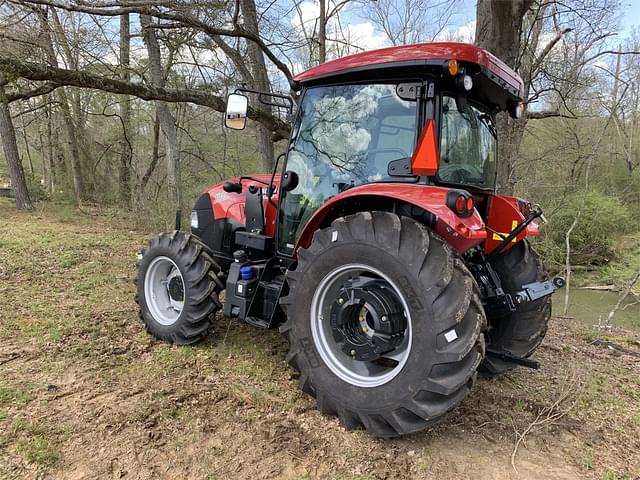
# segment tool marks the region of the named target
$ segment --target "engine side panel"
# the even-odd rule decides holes
[[[223,188],[224,181],[213,186],[196,202],[193,210],[197,212],[200,227],[192,230],[194,234],[199,236],[214,252],[216,259],[225,270],[233,260],[232,254],[237,248],[235,244],[235,232],[245,230],[246,221],[245,210],[245,191],[252,185],[266,190],[266,186],[259,182],[248,180],[243,180],[243,193],[225,192]],[[263,203],[265,214],[265,235],[275,238],[279,184],[279,176],[274,181],[276,190],[270,201],[265,196]],[[268,183],[271,179],[271,175],[253,175],[258,179]],[[239,182],[239,178],[233,178],[228,181]]]

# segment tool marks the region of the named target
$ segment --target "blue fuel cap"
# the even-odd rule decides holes
[[[240,278],[243,280],[249,280],[253,279],[254,275],[253,268],[250,266],[245,266],[240,268]]]

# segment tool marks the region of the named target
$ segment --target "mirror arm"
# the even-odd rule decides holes
[[[235,89],[233,93],[241,93],[239,92],[258,94],[258,99],[262,104],[282,108],[286,108],[290,115],[293,111],[293,106],[294,102],[291,96],[282,94],[274,93],[270,93],[243,87],[240,87]],[[288,105],[267,100],[266,96],[267,97],[278,98],[284,100]]]

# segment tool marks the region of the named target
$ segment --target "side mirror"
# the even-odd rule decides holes
[[[293,171],[287,171],[283,173],[280,186],[281,190],[288,192],[293,190],[297,187],[299,180],[298,174]]]
[[[242,130],[245,128],[246,124],[248,105],[248,100],[246,96],[236,93],[228,95],[226,110],[224,120],[224,125],[228,128],[235,130]]]

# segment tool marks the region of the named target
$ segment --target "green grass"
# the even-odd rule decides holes
[[[18,417],[14,421],[9,434],[4,436],[5,445],[10,443],[14,445],[15,451],[20,455],[28,462],[34,463],[50,467],[54,466],[60,461],[60,455],[50,439],[50,436],[59,435],[60,431],[43,422],[29,420],[23,417]]]
[[[626,480],[630,478],[625,475],[620,474],[615,470],[609,467],[605,470],[605,471],[603,475],[603,480]]]
[[[6,382],[0,382],[0,406],[18,405],[19,406],[27,404],[32,398],[31,394],[27,390],[13,386],[8,385]]]
[[[22,456],[29,462],[43,465],[51,467],[56,465],[60,459],[60,455],[57,450],[53,448],[48,440],[39,434],[33,437],[18,440],[16,447],[16,452]]]

